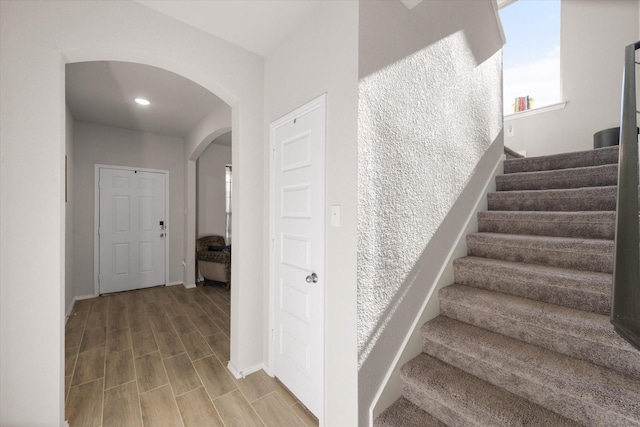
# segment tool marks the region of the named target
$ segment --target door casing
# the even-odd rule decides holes
[[[275,129],[279,126],[305,114],[319,107],[324,113],[322,117],[323,125],[320,139],[322,143],[321,158],[317,160],[323,173],[322,187],[318,195],[322,200],[323,211],[322,215],[324,260],[326,260],[326,232],[325,228],[326,216],[326,162],[326,125],[327,97],[325,93],[273,122],[270,124],[269,167],[270,173],[269,220],[270,224],[269,247],[269,298],[268,305],[269,309],[268,352],[269,356],[268,371],[270,375],[274,375],[274,355],[275,301],[277,290],[275,275],[275,250],[274,243],[276,238],[275,233],[275,215],[276,211],[275,198],[276,170],[274,162],[274,155],[276,148]],[[320,425],[324,425],[324,408],[326,387],[325,382],[325,333],[326,307],[325,303],[326,293],[326,282],[325,265],[318,273],[323,275],[324,285],[321,290],[321,308],[322,318],[320,326],[320,374],[321,378],[320,385],[320,405],[321,409],[318,415]]]

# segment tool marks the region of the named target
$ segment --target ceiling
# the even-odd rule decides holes
[[[323,0],[217,0],[213,1],[193,0],[135,0],[139,3],[173,18],[265,57],[273,51]]]
[[[168,71],[145,65],[125,62],[97,61],[66,65],[66,99],[73,118],[77,120],[179,137],[184,137],[210,112],[224,104],[220,99],[196,83]],[[268,55],[307,16],[317,7],[321,0],[218,0],[214,1],[192,0],[135,0],[141,4],[262,56]],[[134,103],[134,97],[145,97],[152,103],[145,107]],[[230,146],[230,134],[215,142]]]
[[[109,61],[73,63],[66,66],[66,101],[74,119],[84,121],[178,137],[185,137],[204,117],[215,109],[226,104],[216,96],[198,84],[171,72],[151,66],[133,63]],[[140,106],[133,100],[137,97],[144,97],[152,103],[148,106]]]

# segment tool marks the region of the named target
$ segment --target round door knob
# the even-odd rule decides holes
[[[306,278],[306,282],[309,283],[317,283],[318,281],[318,277],[316,273],[312,273],[312,274],[307,276]]]

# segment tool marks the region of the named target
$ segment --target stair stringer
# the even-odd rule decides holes
[[[394,339],[388,336],[386,341],[384,332],[375,345],[398,349],[390,363],[386,365],[387,370],[380,384],[367,384],[363,387],[362,378],[367,378],[367,368],[372,365],[371,372],[380,372],[379,363],[375,364],[376,353],[375,348],[359,370],[360,394],[375,387],[375,394],[368,409],[366,422],[359,421],[360,426],[371,426],[378,415],[400,398],[402,393],[402,381],[399,373],[403,365],[423,352],[423,341],[420,329],[423,324],[438,316],[440,312],[438,290],[454,282],[453,260],[466,256],[467,252],[466,235],[478,231],[478,212],[488,211],[487,193],[496,192],[495,176],[503,174],[504,149],[500,135],[479,161],[469,182],[426,247],[417,264],[423,264],[427,258],[429,263],[440,268],[433,267],[421,287],[428,292],[401,342],[388,342]],[[460,229],[456,236],[442,230]],[[412,295],[407,294],[403,300],[412,300]],[[403,311],[401,307],[396,312]]]

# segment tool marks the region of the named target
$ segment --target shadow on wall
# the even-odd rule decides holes
[[[369,425],[370,411],[383,387],[408,334],[419,317],[425,301],[437,296],[435,286],[445,270],[446,262],[469,218],[469,214],[484,188],[478,177],[492,174],[502,148],[502,127],[501,48],[504,41],[495,8],[491,1],[454,2],[436,1],[423,2],[410,11],[399,2],[360,2],[360,19],[358,146],[358,329],[359,425]]]
[[[360,81],[359,132],[359,242],[358,277],[365,278],[358,285],[359,341],[359,365],[363,363],[401,301],[406,289],[410,289],[416,277],[412,272],[428,244],[470,179],[478,163],[501,129],[500,78],[501,55],[497,53],[480,65],[476,64],[465,37],[459,32],[437,42],[415,54]],[[440,264],[419,267],[440,269]]]

